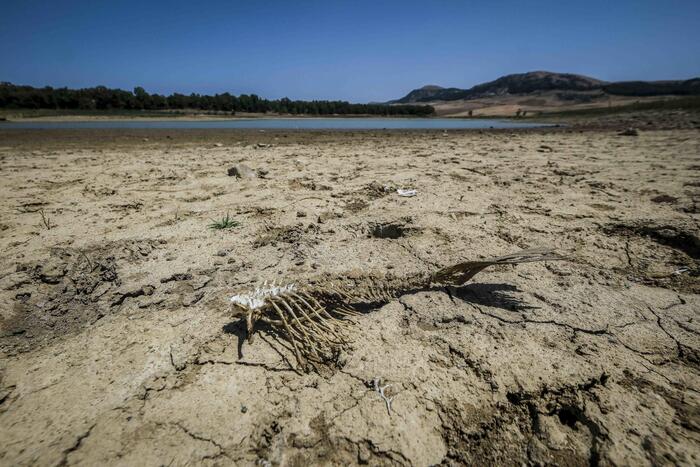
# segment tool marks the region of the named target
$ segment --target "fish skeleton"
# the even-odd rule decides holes
[[[485,268],[495,265],[513,265],[522,263],[561,260],[566,258],[551,249],[530,249],[499,257],[474,261],[462,262],[439,270],[433,273],[419,273],[403,277],[381,277],[369,275],[323,278],[303,284],[290,282],[283,285],[265,284],[250,292],[231,296],[230,301],[233,306],[243,311],[249,344],[253,342],[255,328],[258,323],[263,323],[285,337],[292,347],[298,368],[306,370],[336,359],[341,349],[349,342],[344,329],[356,318],[370,311],[381,307],[403,295],[437,287],[460,286],[464,284]]]

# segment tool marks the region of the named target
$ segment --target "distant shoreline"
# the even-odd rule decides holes
[[[310,115],[306,114],[292,115],[256,114],[223,115],[209,114],[171,114],[165,113],[158,115],[150,114],[141,116],[137,114],[132,115],[116,114],[75,115],[65,114],[29,116],[23,115],[19,114],[0,113],[0,121],[15,122],[79,122],[102,121],[202,121],[253,120],[265,119],[272,120],[307,119],[349,118],[358,119],[385,119],[448,118],[432,116],[426,117],[391,115],[387,116],[363,114],[337,115]]]
[[[282,115],[258,114],[224,115],[202,114],[169,115],[165,112],[161,115],[129,115],[104,113],[100,115],[48,115],[32,116],[0,114],[0,122],[14,122],[18,123],[27,122],[88,122],[101,121],[124,122],[136,121],[145,122],[172,121],[195,122],[218,121],[272,120],[293,120],[297,119],[312,120],[337,119],[379,119],[384,120],[407,119],[411,120],[418,119],[480,120],[528,120],[523,118],[517,118],[510,116],[490,116],[482,115],[469,117],[465,116],[410,116],[390,115],[386,116],[363,114],[341,115],[310,115],[306,114],[294,115]]]

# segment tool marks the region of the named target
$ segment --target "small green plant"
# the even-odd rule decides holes
[[[226,216],[217,221],[213,220],[213,221],[209,226],[209,228],[217,230],[221,230],[236,227],[239,225],[239,222],[231,218],[230,217],[228,211]]]

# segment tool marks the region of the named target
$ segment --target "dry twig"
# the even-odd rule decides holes
[[[391,416],[392,412],[392,404],[394,397],[387,397],[385,394],[385,390],[392,386],[391,384],[386,384],[388,385],[381,386],[381,379],[376,377],[373,381],[373,385],[374,389],[380,396],[384,400],[389,416]]]
[[[41,216],[42,222],[42,223],[47,230],[51,230],[54,226],[51,222],[49,218],[46,214],[44,210],[45,209],[40,209],[39,212]]]

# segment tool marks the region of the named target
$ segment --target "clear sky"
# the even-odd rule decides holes
[[[142,85],[148,92],[255,93],[266,98],[321,99],[342,99],[356,102],[381,101],[400,97],[412,89],[427,84],[467,87],[511,73],[539,70],[579,73],[607,80],[691,78],[700,75],[700,0],[668,0],[544,1],[528,0],[433,1],[295,0],[283,1],[69,0],[0,0],[0,80],[18,84],[84,87],[99,85],[129,89]]]

